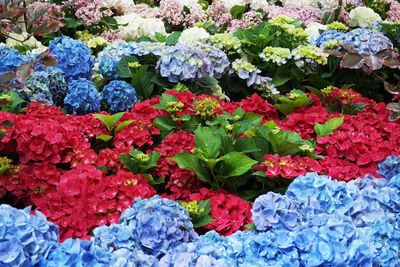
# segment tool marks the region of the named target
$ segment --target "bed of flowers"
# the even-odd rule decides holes
[[[400,74],[400,2],[396,0],[337,1],[333,0],[270,1],[264,0],[188,0],[134,1],[128,0],[62,1],[56,0],[40,1],[0,0],[0,266],[350,266],[400,266]]]

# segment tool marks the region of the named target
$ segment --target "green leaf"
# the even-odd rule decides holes
[[[314,129],[317,135],[317,137],[322,137],[327,135],[332,134],[332,130],[329,129],[324,125],[317,123],[314,127]]]
[[[145,173],[143,174],[142,172],[141,176],[145,178],[151,186],[152,185],[160,184],[164,182],[164,179],[163,178],[158,176],[154,177],[150,174],[149,173]]]
[[[296,107],[292,104],[274,104],[275,108],[280,112],[285,115],[287,115],[291,113],[295,108]]]
[[[360,111],[361,110],[365,107],[367,106],[367,104],[361,103],[356,103],[358,104],[354,104],[346,105],[344,106],[343,111],[344,114],[353,115]]]
[[[191,14],[191,12],[189,8],[185,5],[184,4],[183,9],[186,14]]]
[[[152,80],[152,78],[155,76],[159,76],[155,73],[151,72],[146,72],[138,84],[136,84],[135,88],[138,95],[142,100],[147,99],[149,99],[154,89],[155,84]]]
[[[338,128],[342,125],[344,121],[344,117],[336,117],[338,118],[333,118],[325,122],[324,125],[326,128],[332,131]]]
[[[210,178],[207,170],[200,164],[200,160],[195,156],[186,152],[182,152],[174,156],[171,160],[171,158],[168,159],[170,160],[176,163],[177,163],[180,168],[183,168],[196,173],[198,179],[205,182],[210,183]]]
[[[138,83],[139,83],[146,73],[148,69],[148,65],[142,65],[133,75],[131,80],[131,84],[135,87],[136,87]]]
[[[310,86],[306,86],[304,87],[313,93],[320,98],[321,101],[325,101],[323,100],[325,99],[321,91],[316,88]]]
[[[249,112],[247,113],[245,113],[242,118],[243,121],[250,121],[254,124],[258,125],[262,122],[263,116],[255,113]]]
[[[122,116],[124,113],[123,111],[122,113],[118,113],[114,115],[97,114],[93,114],[94,117],[97,118],[103,122],[109,132],[110,132],[113,130],[115,123],[119,121],[119,120]]]
[[[252,223],[250,224],[243,225],[250,230],[252,230],[256,231],[257,230],[254,224],[255,223]]]
[[[156,40],[159,42],[165,42],[166,38],[166,36],[158,32],[156,32],[155,35]]]
[[[215,159],[219,156],[220,152],[221,144],[221,139],[217,134],[216,136],[216,132],[215,128],[209,127],[200,127],[194,132],[195,136],[195,142],[197,151],[198,151],[203,154],[203,156],[207,159]]]
[[[198,228],[209,224],[210,223],[215,220],[215,219],[208,215],[204,215],[202,216],[196,216],[192,219],[192,223],[194,228]]]
[[[245,6],[236,5],[234,6],[230,9],[230,14],[231,14],[233,18],[240,19],[241,19],[241,16],[242,18],[244,11],[245,13]]]
[[[110,135],[100,134],[101,135],[96,135],[96,139],[103,140],[101,141],[107,142],[113,138],[114,137]]]
[[[7,95],[11,97],[11,104],[6,107],[6,111],[17,114],[18,112],[17,106],[20,104],[25,102],[25,101],[21,99],[17,93],[11,90],[8,91],[4,94]]]
[[[174,46],[178,41],[182,33],[183,32],[177,31],[173,33],[167,37],[165,41],[166,45],[170,46]]]
[[[234,150],[238,152],[247,153],[256,152],[261,150],[255,145],[255,144],[253,139],[248,137],[241,137],[243,138],[239,138],[234,144]]]
[[[129,64],[130,63],[136,62],[139,60],[134,56],[123,56],[119,62],[118,63],[116,68],[117,74],[119,77],[124,78],[131,78],[133,75],[130,69]]]
[[[153,120],[153,125],[162,131],[166,131],[167,132],[171,131],[176,128],[176,122],[174,122],[172,118],[168,116],[159,116]]]
[[[240,119],[243,117],[244,113],[243,109],[240,107],[238,108],[234,111],[232,115],[235,116],[239,116],[239,120]]]
[[[127,120],[125,121],[124,121],[119,124],[118,125],[115,129],[115,132],[119,132],[120,131],[132,123],[136,121],[134,120]]]
[[[119,154],[124,165],[127,168],[133,173],[136,174],[138,173],[139,167],[137,163],[132,158],[129,154],[123,154],[121,153]]]
[[[210,199],[206,199],[206,200],[199,201],[198,204],[198,208],[200,212],[201,210],[200,215],[206,214],[210,214],[209,213],[211,210],[211,203]],[[201,211],[202,210],[204,211]]]
[[[67,17],[62,20],[62,22],[66,25],[63,27],[68,28],[76,28],[82,25],[84,25],[84,22],[80,20],[70,17]]]
[[[234,151],[229,153],[225,155],[221,158],[222,161],[220,166],[219,173],[226,178],[229,177],[235,176],[239,176],[245,173],[251,169],[257,162],[257,161],[252,159],[245,155],[239,152]]]

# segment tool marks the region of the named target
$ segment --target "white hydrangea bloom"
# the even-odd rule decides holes
[[[320,30],[326,30],[327,26],[316,22],[312,22],[314,23],[310,23],[305,30],[305,32],[309,34],[309,41],[317,39],[320,35]]]
[[[25,39],[27,37],[27,33],[25,32],[21,33],[23,34],[11,33],[8,35],[13,38],[7,38],[6,41],[6,45],[10,47],[20,46],[22,44],[21,43],[13,39],[21,40],[21,41]],[[41,52],[46,50],[46,47],[33,36],[31,36],[24,44],[29,47],[34,48],[35,48],[36,51],[41,51]]]
[[[265,7],[269,5],[267,0],[251,0],[250,5],[250,7],[254,10],[256,10]]]
[[[322,11],[324,12],[330,10],[337,8],[339,6],[340,0],[320,0],[318,1]]]
[[[199,42],[204,43],[208,40],[210,36],[208,32],[203,28],[197,27],[193,27],[191,28],[185,29],[182,33],[178,41],[179,43],[188,44],[194,44]]]
[[[318,0],[283,0],[281,1],[283,6],[291,5],[294,6],[306,7],[309,6],[313,7],[318,8]]]
[[[161,19],[155,18],[144,18],[134,13],[131,13],[123,16],[115,17],[116,21],[120,24],[129,24],[126,26],[119,26],[120,31],[124,37],[124,39],[130,39],[134,40],[141,37],[146,36],[155,39],[155,33],[158,32],[162,34],[167,34],[165,29],[164,24]]]
[[[233,6],[237,5],[241,6],[245,6],[247,4],[251,2],[251,0],[219,0],[229,11]]]
[[[359,6],[351,10],[349,15],[350,21],[349,19],[349,24],[351,27],[355,27],[368,28],[373,22],[382,20],[379,14],[375,13],[371,8]]]
[[[187,6],[194,4],[196,4],[199,2],[196,0],[181,0],[179,1],[182,5]]]

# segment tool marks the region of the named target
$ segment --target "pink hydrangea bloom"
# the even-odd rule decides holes
[[[396,1],[392,0],[391,2],[390,9],[387,13],[387,18],[385,18],[389,21],[400,21],[400,3]]]
[[[86,24],[90,25],[99,22],[103,14],[100,10],[103,7],[105,7],[105,3],[101,0],[88,1],[84,0],[75,0],[71,2],[74,6],[75,12],[76,17],[83,20]],[[104,12],[104,16],[111,16],[113,11],[109,10],[105,10],[107,11],[102,11]]]
[[[214,4],[209,5],[209,6],[206,12],[209,21],[213,23],[216,27],[221,28],[225,23],[229,23],[232,19],[232,17],[228,9],[221,3],[217,1],[216,1],[212,3]]]
[[[162,16],[161,18],[165,20],[167,22],[173,25],[180,25],[184,22],[184,18],[183,5],[177,0],[161,0],[160,3],[160,9],[162,12]]]
[[[268,18],[271,19],[275,17],[280,15],[284,15],[293,18],[298,19],[304,23],[306,25],[307,25],[313,22],[320,22],[323,17],[323,14],[321,10],[317,8],[309,7],[291,6],[289,5],[284,7],[272,5],[268,6],[265,10],[268,14]]]
[[[147,18],[162,18],[162,16],[163,12],[161,11],[159,7],[153,7],[153,8],[145,4],[138,4],[132,7],[132,12],[133,12]]]
[[[237,29],[240,28],[246,29],[254,25],[257,25],[263,22],[262,17],[260,13],[255,11],[249,11],[244,14],[241,20],[237,20],[237,19],[232,20],[231,24],[228,28],[226,32],[227,33],[232,33],[236,32]]]

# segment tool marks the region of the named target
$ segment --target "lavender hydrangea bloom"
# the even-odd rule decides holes
[[[56,248],[58,243],[58,227],[52,223],[46,221],[46,217],[38,211],[36,211],[36,216],[30,214],[30,209],[19,210],[3,203],[0,207],[0,266],[31,266],[39,262],[42,258],[46,258],[52,250]]]
[[[100,109],[100,96],[96,88],[92,82],[82,78],[77,79],[79,80],[73,80],[69,83],[68,88],[68,93],[64,100],[64,106],[68,112],[79,115],[82,115],[99,111]]]
[[[393,45],[389,39],[381,33],[368,29],[358,28],[346,33],[333,30],[327,30],[322,33],[316,40],[311,40],[311,44],[319,47],[323,48],[326,43],[333,40],[336,40],[345,44],[350,44],[361,54],[375,54],[381,50],[391,48],[393,48]]]
[[[388,156],[386,159],[378,164],[379,169],[378,169],[377,173],[381,175],[388,181],[394,176],[400,174],[400,156],[398,157],[392,156]]]
[[[111,255],[112,254],[97,246],[92,242],[85,240],[75,239],[69,238],[64,241],[57,249],[52,250],[47,259],[42,259],[39,265],[41,267],[66,266],[105,266],[103,267],[110,266],[111,262]]]
[[[205,52],[205,56],[209,58],[211,62],[212,70],[211,69],[212,76],[218,79],[222,77],[227,71],[229,67],[230,62],[227,56],[223,51],[216,47],[206,44],[199,44],[198,46],[201,50]]]
[[[300,217],[296,207],[293,201],[286,196],[284,196],[272,192],[268,192],[268,193],[260,196],[255,200],[252,211],[252,218],[256,227],[260,231],[267,231],[273,229],[275,230],[280,229],[288,229],[293,230],[298,227],[298,220]]]
[[[133,106],[138,100],[135,89],[129,84],[124,81],[114,80],[107,85],[103,88],[102,95],[101,99],[105,101],[110,107],[109,110],[113,113],[125,111]]]
[[[65,36],[61,36],[50,41],[49,48],[52,52],[52,56],[56,57],[58,61],[56,67],[60,68],[64,72],[66,81],[70,81],[74,79],[82,78],[91,79],[93,73],[94,61],[91,55],[91,51],[89,47],[81,41],[72,39],[72,38]]]

